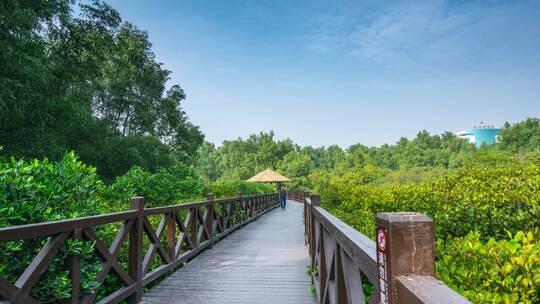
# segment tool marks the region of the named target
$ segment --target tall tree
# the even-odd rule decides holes
[[[198,154],[196,166],[199,176],[206,182],[212,182],[216,180],[222,176],[223,172],[221,161],[222,161],[221,155],[216,148],[214,144],[208,142],[204,142],[198,150]]]

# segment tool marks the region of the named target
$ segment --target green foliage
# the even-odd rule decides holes
[[[198,171],[205,181],[211,181],[219,179],[246,179],[264,169],[269,168],[276,169],[281,173],[292,179],[295,187],[311,187],[308,177],[311,173],[324,171],[344,173],[351,170],[362,171],[366,174],[368,170],[377,171],[377,175],[388,175],[390,170],[406,170],[417,168],[439,168],[458,167],[471,163],[468,160],[469,154],[473,155],[476,150],[474,146],[460,139],[448,132],[441,135],[431,135],[426,131],[421,131],[414,140],[402,138],[394,145],[384,145],[378,148],[374,147],[367,147],[360,144],[353,145],[345,150],[338,146],[334,145],[327,148],[300,147],[294,144],[289,140],[275,141],[273,132],[256,135],[251,135],[247,140],[240,139],[223,142],[223,146],[216,148],[213,144],[206,143],[199,150]],[[420,181],[424,176],[429,177],[428,173],[419,169],[416,173],[416,180]],[[407,173],[408,176],[396,176],[393,178],[406,180],[414,179],[413,173]]]
[[[262,194],[267,193],[271,193],[276,191],[275,185],[271,184],[253,183],[249,183],[244,181],[232,180],[221,180],[209,184],[206,186],[207,192],[212,193],[215,198],[221,198],[234,197],[239,194],[246,195]]]
[[[448,132],[438,135],[432,135],[425,130],[418,133],[414,139],[401,138],[393,145],[386,144],[379,147],[368,147],[361,144],[355,144],[346,149],[335,145],[324,148],[300,147],[289,140],[275,141],[273,132],[254,134],[248,138],[225,141],[221,147],[217,147],[207,142],[199,149],[197,169],[203,180],[209,182],[220,179],[245,179],[267,168],[275,169],[293,180],[291,186],[305,188],[313,187],[308,177],[326,172],[341,174],[351,171],[359,172],[373,184],[400,184],[412,182],[417,183],[444,175],[445,169],[478,166],[490,166],[540,164],[540,124],[538,119],[530,118],[513,126],[507,125],[501,132],[501,144],[478,148]],[[366,177],[375,174],[372,178]]]
[[[283,157],[283,159],[278,162],[277,169],[282,173],[287,176],[296,177],[307,177],[311,171],[312,161],[310,156],[300,151],[291,151]]]
[[[123,23],[117,11],[101,1],[78,5],[80,14],[74,13],[72,0],[28,1],[13,0],[0,2],[0,63],[0,145],[4,146],[4,154],[9,156],[61,160],[65,151],[75,150],[84,161],[98,168],[98,173],[108,181],[137,165],[154,172],[161,168],[167,168],[176,162],[193,163],[197,149],[204,139],[200,130],[189,121],[181,103],[185,98],[185,94],[177,84],[166,90],[166,85],[170,72],[162,67],[155,59],[147,33],[128,23]]]
[[[519,162],[523,163],[524,161],[517,155],[511,152],[494,148],[495,147],[483,146],[475,151],[464,151],[454,155],[451,157],[449,167],[454,168],[466,167],[482,165],[491,166],[495,166],[510,165]]]
[[[440,279],[475,303],[538,303],[540,299],[540,243],[537,237],[531,232],[518,231],[514,234],[509,234],[508,239],[498,240],[491,238],[484,242],[479,232],[472,232],[465,236],[452,239],[447,242],[438,239],[437,246],[437,251],[439,258],[436,264],[438,275]]]
[[[540,119],[536,118],[529,118],[512,126],[507,122],[500,133],[500,148],[506,150],[517,152],[540,151]]]
[[[29,161],[4,158],[0,157],[0,227],[12,226],[85,216],[99,213],[100,205],[102,201],[98,194],[103,186],[96,173],[95,168],[87,166],[76,158],[73,152],[65,154],[61,162],[51,162],[46,159]],[[95,284],[95,277],[100,269],[100,263],[91,257],[93,250],[93,243],[69,240],[64,248],[57,254],[46,272],[42,275],[43,279],[32,291],[36,298],[44,300],[52,298],[67,298],[71,289],[68,274],[65,270],[63,263],[64,259],[71,253],[80,253],[83,258],[82,274],[83,278],[83,291],[88,292]],[[45,237],[24,241],[8,242],[0,244],[0,276],[13,282],[21,274],[45,243]]]
[[[150,136],[130,135],[124,137],[113,135],[107,136],[99,132],[95,132],[92,136],[96,137],[94,142],[80,143],[78,150],[82,159],[89,164],[96,166],[98,173],[106,183],[110,183],[117,176],[126,173],[132,166],[139,166],[143,168],[147,171],[155,172],[162,168],[167,168],[171,166],[176,162],[170,151],[170,148],[162,143],[158,138]],[[91,133],[93,129],[89,127],[85,132]]]
[[[204,142],[198,150],[198,154],[196,166],[198,174],[204,182],[209,183],[214,181],[218,179],[223,173],[221,162],[221,155],[216,149],[214,144],[208,142]]]
[[[485,237],[503,237],[507,231],[515,232],[521,230],[529,231],[540,226],[540,167],[533,165],[524,167],[515,165],[495,168],[481,167],[464,168],[449,172],[440,177],[424,183],[380,186],[365,183],[361,173],[351,172],[341,175],[330,175],[314,180],[314,190],[322,195],[325,206],[335,210],[357,229],[369,235],[373,233],[373,215],[380,212],[414,211],[424,213],[432,217],[437,223],[436,231],[438,236],[464,236],[470,231],[478,231]]]
[[[148,172],[139,167],[132,167],[126,174],[116,178],[113,184],[106,188],[103,193],[103,197],[110,204],[107,208],[117,210],[124,210],[128,208],[129,204],[129,199],[135,196],[141,196],[145,198],[145,207],[154,207],[178,204],[180,202],[192,199],[203,197],[204,186],[200,182],[198,177],[192,167],[184,164],[178,164],[167,169],[162,169],[155,173]]]
[[[380,183],[385,185],[400,184],[405,184],[418,183],[426,181],[430,181],[439,177],[447,173],[446,169],[442,167],[415,167],[405,170],[398,170],[387,172],[381,179]]]
[[[441,279],[476,303],[537,303],[539,295],[538,283],[540,279],[539,256],[540,243],[537,238],[540,225],[540,165],[507,165],[501,166],[476,166],[450,170],[419,182],[400,184],[377,183],[377,179],[373,180],[366,179],[361,171],[338,174],[326,173],[312,175],[315,191],[321,193],[323,206],[356,229],[373,238],[375,214],[379,212],[401,212],[414,211],[426,214],[433,218],[436,224],[435,230],[438,241],[437,250],[437,269]],[[383,181],[389,177],[382,176]]]
[[[261,171],[268,168],[275,168],[280,160],[286,155],[295,149],[292,140],[274,141],[274,132],[269,133],[261,133],[258,135],[253,134],[245,140],[240,139],[227,141],[224,141],[222,146],[218,148],[221,158],[221,162],[223,169],[223,179],[237,179],[244,180]]]
[[[51,162],[46,159],[29,161],[4,158],[0,157],[0,227],[28,224],[96,214],[100,201],[98,194],[102,186],[95,169],[84,164],[76,158],[75,154],[72,152],[65,154],[61,162]]]
[[[314,284],[312,283],[310,286],[309,291],[308,289],[308,294],[313,297],[317,296],[316,295],[316,288]]]
[[[309,264],[306,268],[306,274],[308,274],[310,276],[316,276],[318,275],[318,271],[317,267],[313,267],[310,265]]]

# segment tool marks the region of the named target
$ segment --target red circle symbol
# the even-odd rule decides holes
[[[380,251],[385,251],[387,245],[386,234],[383,229],[377,231],[377,245]]]

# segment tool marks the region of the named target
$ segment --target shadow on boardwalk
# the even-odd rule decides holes
[[[308,249],[304,244],[302,211],[304,207],[299,203],[288,200],[285,211],[279,208],[270,212],[227,237],[210,249],[200,254],[193,260],[144,294],[142,303],[271,303],[290,304],[316,303],[316,299],[308,294],[311,282],[305,268],[309,263]]]

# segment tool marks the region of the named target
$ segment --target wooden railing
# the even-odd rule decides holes
[[[212,247],[213,243],[277,206],[278,202],[278,193],[264,195],[246,196],[215,200],[210,195],[207,201],[162,207],[145,209],[143,197],[132,198],[131,210],[122,212],[59,221],[0,228],[0,243],[47,237],[45,244],[29,265],[13,284],[0,276],[0,296],[12,303],[39,303],[32,296],[32,289],[40,279],[42,274],[69,239],[90,241],[94,243],[94,252],[102,262],[101,269],[96,278],[98,287],[87,293],[81,292],[81,257],[77,254],[69,255],[65,264],[70,276],[72,292],[70,303],[94,303],[108,273],[114,272],[123,286],[102,298],[98,303],[117,303],[125,299],[130,303],[139,303],[144,287],[193,257],[206,248]],[[111,245],[107,246],[95,231],[100,227],[116,222],[121,225]],[[127,269],[118,259],[123,246],[127,246]],[[152,224],[153,220],[160,220],[157,229]],[[157,267],[154,257],[157,253],[159,262]]]
[[[424,304],[430,303],[449,304],[471,303],[470,302],[435,278],[434,239],[434,223],[429,217],[416,213],[377,213],[375,227],[377,243],[346,224],[320,207],[320,195],[310,195],[308,191],[288,190],[288,198],[304,203],[305,240],[308,246],[311,259],[311,269],[312,277],[320,303],[359,303]]]

